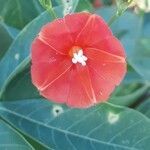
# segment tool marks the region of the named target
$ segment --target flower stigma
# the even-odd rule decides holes
[[[73,56],[72,61],[74,64],[79,63],[83,64],[81,65],[84,66],[86,65],[87,58],[84,54],[83,56],[83,50],[81,49],[77,52],[73,53]]]

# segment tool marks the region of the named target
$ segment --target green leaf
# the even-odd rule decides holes
[[[150,12],[149,14],[142,16],[144,17],[139,18],[139,22],[140,21],[135,28],[134,32],[138,33],[134,35],[130,38],[130,37],[123,38],[122,41],[127,51],[128,61],[132,67],[136,70],[146,82],[148,81],[149,83],[150,79],[150,71],[149,73],[150,67],[149,68],[150,60],[150,50],[149,46],[150,38],[150,29],[149,31],[150,22],[147,22],[146,18],[149,17],[150,19]]]
[[[47,9],[51,9],[52,8],[52,4],[51,0],[39,0],[39,1],[43,8],[45,8],[47,11]]]
[[[5,149],[10,150],[32,150],[34,149],[26,140],[22,135],[17,132],[10,126],[0,119],[0,149],[3,150],[7,150]]]
[[[132,83],[131,84],[134,82],[136,83],[140,83],[144,84],[145,82],[145,80],[144,82],[142,78],[129,64],[127,67],[127,73],[125,77],[123,82],[126,84]]]
[[[0,100],[8,100],[6,101],[12,100],[29,99],[42,97],[39,94],[39,93],[35,87],[32,83],[31,81],[30,68],[30,57],[28,57],[18,66],[7,80],[1,90],[0,96]]]
[[[91,3],[87,0],[79,0],[79,2],[75,10],[75,12],[79,12],[84,11],[92,12],[94,8],[92,7]]]
[[[50,149],[46,147],[45,147],[40,143],[36,141],[32,138],[31,137],[26,135],[21,132],[21,133],[32,146],[32,148],[33,146],[35,150],[52,150],[54,149]]]
[[[137,37],[139,34],[139,30],[138,32],[137,28],[140,27],[141,21],[141,19],[135,14],[129,11],[126,11],[123,15],[118,18],[112,25],[111,28],[115,36],[116,36],[121,40],[130,38],[129,39],[129,40],[133,38],[133,37]],[[97,14],[102,16],[105,20],[107,23],[116,10],[116,8],[114,7],[104,7],[96,11]],[[127,49],[126,51],[128,52]]]
[[[144,101],[146,102],[144,102],[140,105],[137,107],[137,110],[144,114],[145,115],[150,118],[150,98],[149,98]]]
[[[133,48],[132,51],[129,52],[128,58],[129,62],[133,67],[144,79],[145,80],[149,82],[150,85],[150,49],[149,45],[150,41],[150,38],[142,38],[141,36],[141,38],[137,40],[134,50]]]
[[[0,16],[1,20],[2,20],[9,25],[14,27],[17,28],[22,29],[25,25],[31,21],[43,11],[43,10],[40,5],[38,1],[36,0],[31,0],[27,1],[23,0],[0,0]]]
[[[117,9],[117,13],[120,15],[127,9],[133,0],[116,0]]]
[[[136,83],[131,83],[133,84],[123,84],[118,87],[117,88],[109,100],[109,102],[113,103],[114,104],[125,106],[130,106],[139,100],[139,98],[145,94],[148,89],[148,86],[147,85],[143,86],[140,86],[140,85]]]
[[[112,105],[107,103],[103,103],[98,106],[92,107],[88,109],[73,109],[69,108],[64,105],[60,105],[51,103],[44,99],[34,100],[29,99],[29,100],[14,102],[7,102],[1,103],[0,110],[0,116],[6,120],[25,134],[29,135],[46,146],[53,149],[62,150],[70,150],[74,149],[81,150],[87,150],[85,149],[96,150],[102,149],[109,150],[149,150],[150,132],[150,120],[143,115],[137,111],[128,108]]]
[[[17,34],[18,34],[19,30],[16,29],[12,27],[7,26],[5,23],[1,22],[0,23],[0,34],[1,38],[0,43],[0,60],[1,60],[7,50]]]
[[[12,44],[3,58],[0,63],[1,73],[0,84],[0,88],[2,87],[4,83],[7,79],[9,77],[10,79],[11,74],[20,63],[28,56],[29,56],[30,52],[30,47],[33,40],[37,35],[41,27],[48,22],[49,22],[52,20],[50,16],[47,12],[45,12],[43,13],[35,19],[22,30],[18,35]],[[62,16],[62,11],[59,6],[57,9],[56,7],[56,11],[59,16]]]

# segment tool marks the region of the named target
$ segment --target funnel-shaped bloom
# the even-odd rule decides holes
[[[83,12],[81,13],[77,13],[65,16],[64,18],[55,20],[52,22],[45,25],[41,30],[38,36],[32,44],[32,65],[31,70],[32,80],[33,84],[37,87],[41,95],[50,100],[60,103],[65,103],[72,107],[84,108],[89,107],[97,103],[107,100],[117,84],[118,86],[126,73],[125,53],[121,44],[113,35],[111,31],[107,25],[101,17],[97,15]]]

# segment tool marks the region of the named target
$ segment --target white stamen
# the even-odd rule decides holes
[[[83,55],[83,51],[81,50],[78,51],[78,56],[82,56]]]
[[[82,57],[84,61],[87,61],[87,57],[83,55]]]
[[[72,61],[75,65],[77,62],[78,61],[74,58],[72,58]]]
[[[86,65],[87,57],[83,55],[83,53],[82,49],[77,52],[78,53],[73,53],[73,56],[72,61],[75,65],[77,62],[82,64],[84,67]]]

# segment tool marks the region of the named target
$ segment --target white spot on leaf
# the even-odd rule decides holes
[[[20,56],[19,53],[16,53],[14,56],[15,59],[18,60],[19,60]]]
[[[64,8],[64,13],[63,11],[64,16],[71,13],[73,4],[73,0],[62,0]]]
[[[108,121],[111,125],[112,124],[116,123],[119,119],[119,115],[112,112],[109,112],[108,117]]]
[[[54,105],[52,111],[53,115],[56,117],[60,115],[62,112],[63,114],[63,108],[62,107],[58,105]]]

